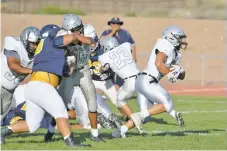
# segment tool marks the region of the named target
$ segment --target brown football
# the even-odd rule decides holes
[[[179,73],[178,79],[183,80],[184,80],[185,76],[185,72],[184,72],[180,74]]]

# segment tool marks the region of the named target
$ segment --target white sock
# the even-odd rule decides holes
[[[70,135],[70,134],[66,136],[64,138],[65,141]]]
[[[55,126],[53,126],[50,124],[48,128],[48,130],[50,133],[54,133],[55,131]]]
[[[173,110],[167,114],[171,115],[174,119],[176,119],[176,112],[177,111]]]
[[[128,127],[124,125],[122,125],[120,129],[120,130],[122,133],[126,133],[128,131]]]
[[[91,129],[91,132],[92,136],[97,137],[98,137],[98,129]]]
[[[13,129],[9,126],[6,127],[11,130]]]
[[[151,115],[149,114],[148,110],[142,110],[144,111],[140,111],[140,116],[144,119],[149,116]]]

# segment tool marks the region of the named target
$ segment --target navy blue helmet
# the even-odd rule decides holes
[[[42,38],[42,39],[48,37],[48,36],[55,37],[60,29],[60,27],[54,24],[49,24],[45,26],[41,29],[40,33]]]

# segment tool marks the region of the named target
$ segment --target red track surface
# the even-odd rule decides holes
[[[203,86],[205,87],[197,86],[181,85],[169,84],[171,85],[164,85],[164,86],[171,94],[175,95],[179,95],[196,96],[223,96],[227,97],[227,87],[209,86]]]

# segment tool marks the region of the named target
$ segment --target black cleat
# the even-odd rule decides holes
[[[176,112],[176,119],[178,123],[179,128],[180,127],[182,127],[186,124],[185,123],[183,119],[182,114],[180,112]]]
[[[46,143],[51,142],[54,135],[55,134],[48,131],[47,132],[44,137],[44,142]]]
[[[1,144],[5,144],[5,137],[12,134],[13,133],[11,129],[10,130],[7,126],[3,126],[2,128],[1,126],[1,143],[0,141]]]
[[[91,134],[90,137],[91,140],[97,142],[105,142],[103,138],[99,136],[95,137]]]
[[[112,113],[109,118],[109,121],[112,122],[116,129],[120,129],[120,128],[122,125],[122,123],[114,113]]]
[[[65,139],[65,142],[67,146],[72,147],[91,147],[91,145],[89,144],[82,144],[76,143],[75,139],[74,138],[72,132],[69,137]]]

